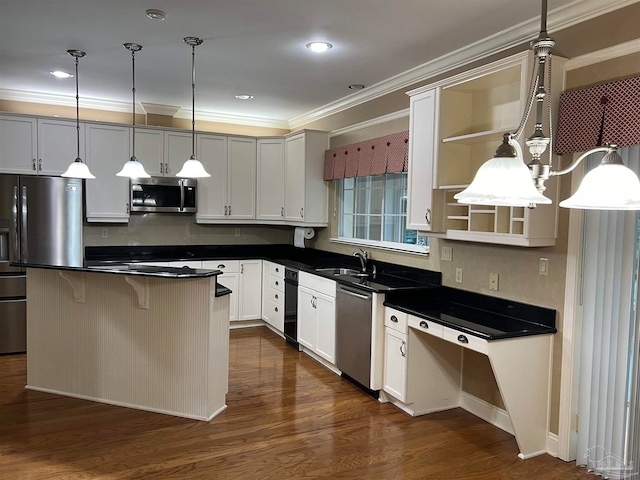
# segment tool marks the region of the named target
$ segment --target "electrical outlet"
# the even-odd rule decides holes
[[[240,229],[236,228],[238,229],[235,229],[235,237],[240,237]]]
[[[490,273],[489,278],[489,289],[491,290],[498,291],[499,289],[499,275],[496,273]]]
[[[443,246],[441,249],[441,257],[442,261],[446,261],[451,262],[452,260],[452,247],[447,247]]]
[[[101,230],[101,234],[102,238],[108,238],[108,228],[104,228]]]
[[[458,283],[462,284],[463,282],[463,272],[462,268],[456,268],[455,275],[455,282]]]
[[[539,275],[544,276],[548,276],[549,274],[549,262],[548,258],[542,258],[542,256],[539,260]]]

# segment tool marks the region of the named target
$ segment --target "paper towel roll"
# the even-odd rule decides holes
[[[306,239],[311,239],[315,236],[315,232],[313,228],[296,227],[294,233],[294,246],[300,248],[305,248],[304,241]]]

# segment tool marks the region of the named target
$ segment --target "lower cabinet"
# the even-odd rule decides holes
[[[385,353],[384,376],[383,390],[401,401],[406,403],[407,372],[407,335],[396,331],[389,327],[385,327]]]
[[[300,272],[298,292],[298,342],[309,350],[332,364],[336,364],[335,351],[335,323],[336,319],[335,308],[335,281]]]
[[[217,277],[218,282],[231,290],[229,311],[230,321],[261,319],[261,295],[262,273],[262,260],[210,260],[202,262],[202,269],[217,269],[224,272]]]
[[[279,332],[284,332],[284,266],[268,261],[263,261],[262,270],[262,319]]]

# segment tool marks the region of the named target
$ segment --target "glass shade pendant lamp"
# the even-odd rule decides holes
[[[197,158],[195,148],[196,143],[195,138],[195,47],[203,43],[202,39],[195,37],[185,37],[184,42],[192,47],[192,154],[188,160],[183,165],[180,171],[176,175],[177,177],[186,178],[202,178],[211,176],[205,169],[201,162]]]
[[[135,154],[136,123],[135,114],[135,53],[143,49],[141,45],[133,43],[126,43],[122,45],[131,52],[132,60],[132,156],[124,165],[122,169],[116,174],[117,176],[133,178],[149,178],[150,176],[146,171],[141,163],[136,159]]]
[[[85,52],[78,50],[68,50],[67,53],[75,58],[76,99],[76,126],[77,148],[77,158],[71,163],[67,169],[61,176],[65,177],[85,179],[95,179],[95,175],[92,175],[87,165],[82,160],[80,157],[80,136],[79,113],[79,101],[78,66],[79,58],[86,56]]]
[[[541,29],[539,35],[531,44],[535,59],[527,105],[517,132],[504,134],[503,144],[498,148],[495,156],[479,168],[474,179],[468,187],[454,196],[458,203],[497,206],[525,206],[534,207],[538,204],[551,204],[551,200],[543,195],[546,181],[551,177],[569,173],[584,159],[594,153],[607,151],[601,164],[585,176],[579,188],[573,196],[558,205],[568,208],[614,210],[640,210],[640,181],[635,173],[624,165],[615,144],[600,146],[585,153],[564,170],[552,171],[552,137],[551,106],[549,101],[549,135],[544,135],[542,121],[543,103],[547,94],[545,87],[545,68],[551,69],[551,51],[556,42],[546,33],[547,0],[542,0]],[[533,159],[528,165],[524,163],[522,151],[517,141],[524,129],[535,102],[536,116],[535,131],[525,142]],[[541,156],[549,147],[549,163],[542,163]],[[600,137],[597,144],[602,145],[603,116]]]

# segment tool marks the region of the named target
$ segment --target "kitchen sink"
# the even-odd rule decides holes
[[[359,270],[355,269],[347,268],[318,268],[314,270],[317,272],[335,276],[346,275],[356,277],[368,277],[370,273],[364,273]]]

